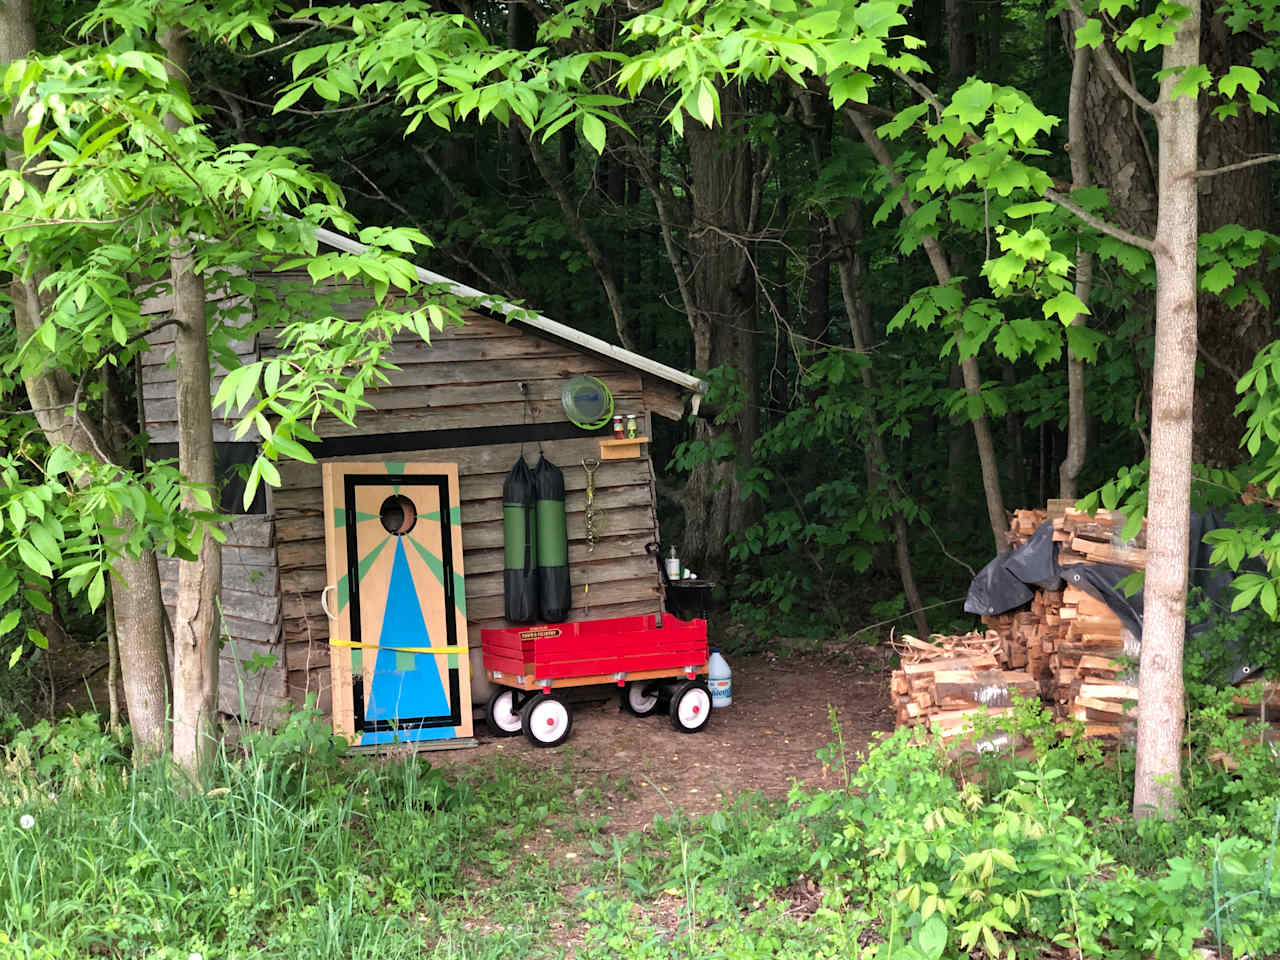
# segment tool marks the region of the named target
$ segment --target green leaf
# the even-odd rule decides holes
[[[1243,87],[1249,94],[1257,94],[1261,83],[1261,75],[1251,67],[1240,65],[1233,65],[1218,82],[1218,88],[1222,95],[1228,98],[1233,98],[1238,88]]]
[[[264,457],[259,457],[258,464],[259,472],[262,478],[272,487],[279,487],[281,484],[281,478],[278,470],[274,463]]]
[[[24,597],[29,604],[34,608],[44,613],[49,614],[53,613],[53,607],[50,599],[46,596],[33,590],[24,590]]]
[[[1267,581],[1263,586],[1258,596],[1260,604],[1268,616],[1275,620],[1277,613],[1277,593],[1274,581]]]
[[[19,645],[12,653],[8,662],[8,667],[12,670],[16,665],[20,659],[23,653],[23,647]]]
[[[719,101],[718,96],[710,81],[705,78],[700,83],[697,98],[697,117],[709,128],[713,126],[719,111]]]
[[[867,103],[869,98],[869,92],[874,84],[873,78],[868,74],[859,72],[849,74],[834,81],[830,86],[832,105],[838,109],[846,102]]]
[[[25,565],[33,571],[46,578],[52,577],[52,568],[48,560],[29,542],[24,539],[17,542],[19,556]]]
[[[1200,280],[1200,289],[1215,294],[1220,294],[1234,283],[1236,272],[1234,268],[1225,260],[1220,260],[1203,274]]]
[[[40,631],[34,628],[28,628],[27,633],[27,637],[33,645],[42,650],[48,651],[49,646],[49,642],[46,636]]]
[[[1063,324],[1070,324],[1077,315],[1089,315],[1089,309],[1074,293],[1068,290],[1062,290],[1055,296],[1043,304],[1043,311],[1046,318],[1056,315]]]
[[[946,924],[938,914],[934,913],[921,926],[916,937],[918,948],[928,960],[939,960],[946,946],[948,930]]]
[[[1083,26],[1076,31],[1075,40],[1076,49],[1085,46],[1095,48],[1104,41],[1101,21],[1094,19],[1088,19]]]
[[[969,124],[978,124],[982,122],[992,104],[994,89],[992,83],[972,78],[956,91],[951,102],[944,110],[944,114],[957,117],[961,122]]]
[[[328,79],[322,76],[317,76],[313,82],[313,87],[317,95],[328,101],[335,102],[340,99],[341,93],[337,85]]]
[[[605,146],[606,138],[606,129],[604,124],[596,115],[586,114],[583,118],[582,128],[583,136],[598,154],[602,154]]]
[[[307,91],[311,86],[310,80],[306,82],[300,83],[285,91],[278,99],[272,111],[273,115],[279,113],[287,109],[297,102]]]
[[[105,596],[105,577],[100,569],[90,582],[87,593],[87,598],[90,604],[91,609],[96,610],[102,602]]]
[[[1013,204],[1006,208],[1005,215],[1014,219],[1039,214],[1052,212],[1055,208],[1053,203],[1042,200],[1023,203]]]
[[[900,12],[900,4],[895,0],[877,0],[877,2],[864,2],[853,6],[854,21],[864,34],[873,37],[885,37],[893,27],[905,25],[907,21]]]
[[[68,471],[78,462],[77,454],[70,448],[64,445],[60,445],[53,448],[46,466],[46,473],[52,476]]]
[[[3,636],[11,632],[16,626],[20,619],[20,611],[15,609],[6,614],[3,618],[0,618],[0,636]]]
[[[1207,67],[1202,64],[1197,64],[1184,69],[1176,84],[1172,88],[1170,98],[1175,99],[1181,96],[1196,98],[1201,88],[1208,86],[1212,79]]]
[[[58,564],[61,559],[61,554],[56,540],[46,527],[42,525],[32,525],[27,532],[32,543],[41,554],[52,564]]]

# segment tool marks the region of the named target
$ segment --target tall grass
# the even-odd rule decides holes
[[[530,783],[499,762],[478,782],[448,782],[420,756],[382,762],[341,756],[312,716],[303,715],[280,737],[248,737],[243,752],[220,751],[204,783],[194,785],[165,763],[132,766],[125,741],[100,732],[92,719],[36,725],[0,749],[0,957],[225,957],[389,958],[454,953],[454,943],[440,932],[438,902],[461,892],[463,869],[478,847],[491,845],[494,830],[530,825],[557,802],[558,785]]]

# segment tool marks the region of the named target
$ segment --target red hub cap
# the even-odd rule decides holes
[[[700,705],[694,705],[692,709],[692,711],[695,715],[699,713],[700,711]]]
[[[546,722],[548,726],[554,726],[555,722],[554,718],[549,717]]]

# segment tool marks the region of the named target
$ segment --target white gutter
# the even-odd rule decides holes
[[[417,276],[422,283],[446,285],[456,296],[477,299],[482,306],[500,313],[519,323],[533,328],[681,387],[692,393],[692,411],[697,414],[701,399],[707,389],[707,383],[698,378],[558,322],[538,313],[515,305],[415,265]],[[333,248],[361,256],[369,251],[367,246],[349,237],[324,228],[316,228],[316,239]]]

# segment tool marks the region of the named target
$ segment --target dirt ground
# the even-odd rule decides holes
[[[625,832],[651,825],[655,814],[666,815],[679,807],[692,816],[709,812],[741,793],[757,790],[771,796],[784,796],[795,782],[820,784],[835,776],[816,756],[818,750],[834,740],[828,707],[834,706],[850,761],[878,731],[892,730],[893,720],[883,665],[875,660],[817,656],[779,662],[765,655],[733,658],[733,701],[730,707],[715,711],[706,730],[690,735],[677,732],[663,712],[639,720],[619,708],[618,697],[574,704],[574,726],[568,742],[557,749],[535,749],[523,737],[495,738],[477,721],[478,748],[437,754],[432,761],[445,768],[480,763],[497,754],[515,754],[535,763],[571,762],[584,771],[631,780],[631,798],[610,813],[610,831]]]

